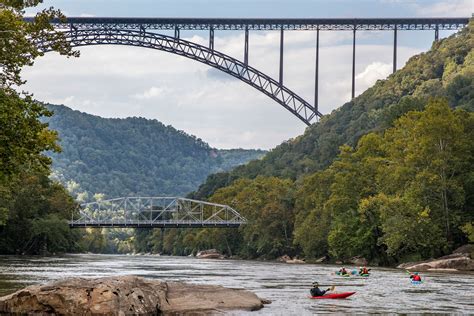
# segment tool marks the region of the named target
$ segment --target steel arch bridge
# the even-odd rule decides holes
[[[241,215],[234,209],[226,205],[219,204],[178,197],[124,197],[82,204],[80,208],[78,218],[72,218],[69,222],[70,228],[101,228],[105,227],[118,228],[235,228],[247,223],[246,218]]]
[[[100,17],[71,17],[67,21],[57,20],[51,21],[57,31],[62,31],[73,47],[107,44],[137,46],[165,51],[192,59],[208,65],[236,77],[274,100],[309,126],[323,115],[318,109],[319,55],[319,31],[352,31],[352,80],[351,97],[355,97],[356,31],[393,31],[393,73],[397,68],[397,31],[405,31],[430,30],[435,32],[434,40],[439,40],[439,30],[456,30],[468,24],[470,17],[444,18],[366,18],[280,19],[212,18],[162,18]],[[316,31],[316,46],[314,101],[313,105],[283,84],[284,31]],[[276,80],[249,65],[249,30],[280,31],[279,79]],[[245,31],[244,50],[243,62],[214,49],[214,32],[216,31],[239,30]],[[180,30],[209,30],[209,47],[180,39]],[[154,33],[158,30],[174,30],[174,37]],[[38,43],[45,53],[52,48],[47,43]],[[27,22],[34,18],[25,18]]]
[[[150,32],[121,29],[110,29],[98,28],[96,29],[79,29],[71,31],[65,31],[64,34],[72,47],[90,46],[97,45],[121,45],[141,47],[159,50],[171,53],[192,59],[210,66],[229,74],[237,78],[270,97],[308,125],[318,117],[323,115],[306,101],[291,90],[274,79],[260,71],[230,56],[218,51],[199,44],[178,38]],[[40,48],[45,52],[49,51],[50,43],[41,43]]]

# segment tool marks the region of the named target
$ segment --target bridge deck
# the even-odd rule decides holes
[[[178,221],[180,222],[172,221],[138,221],[116,222],[111,222],[103,221],[105,222],[76,221],[74,222],[69,222],[70,228],[116,228],[234,228],[239,227],[246,223],[231,221],[233,222],[219,221],[202,222],[192,221]]]
[[[401,30],[455,30],[469,23],[469,17],[460,17],[438,18],[434,17],[416,18],[296,18],[292,19],[264,18],[148,18],[126,17],[68,17],[66,24],[58,20],[52,20],[57,28],[70,29],[72,25],[75,28],[108,28],[162,30],[234,30],[348,30],[392,30],[396,29]],[[25,18],[28,22],[34,18]]]

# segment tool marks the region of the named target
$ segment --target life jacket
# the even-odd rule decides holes
[[[418,275],[413,275],[413,276],[412,280],[415,281],[421,281],[421,277]]]
[[[363,268],[362,273],[363,274],[369,274],[369,272],[367,268]]]

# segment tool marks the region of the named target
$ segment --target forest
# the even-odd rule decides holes
[[[372,264],[391,265],[402,261],[426,259],[449,253],[456,247],[474,240],[474,193],[473,142],[474,79],[473,22],[469,27],[446,39],[433,43],[432,50],[411,58],[403,68],[385,80],[380,80],[352,102],[346,104],[307,129],[303,135],[282,144],[267,154],[263,159],[240,166],[229,172],[213,174],[190,197],[229,204],[249,219],[249,223],[238,230],[180,230],[165,232],[164,245],[160,245],[160,232],[156,231],[135,240],[135,249],[142,251],[155,251],[163,246],[165,253],[185,255],[207,248],[215,248],[230,256],[271,259],[286,254],[303,257],[310,261],[324,256],[333,260],[346,260],[354,256],[365,256]]]
[[[215,248],[229,256],[253,259],[273,259],[284,254],[303,257],[309,261],[323,257],[333,261],[364,255],[372,264],[391,265],[405,261],[424,259],[446,254],[458,246],[474,241],[474,83],[473,22],[458,33],[434,43],[429,51],[412,57],[404,67],[306,129],[304,134],[281,144],[261,158],[227,171],[231,166],[264,154],[258,151],[221,151],[211,148],[201,140],[158,122],[141,118],[117,119],[102,119],[60,106],[46,106],[15,87],[22,86],[21,69],[42,54],[31,38],[47,40],[51,49],[70,57],[77,57],[80,53],[71,49],[62,35],[54,31],[48,21],[53,18],[65,19],[60,11],[48,9],[39,13],[35,23],[23,22],[22,13],[25,8],[40,3],[36,1],[2,1],[5,8],[0,13],[0,40],[8,49],[0,50],[2,69],[0,76],[0,254],[44,254],[60,252],[159,252],[164,254],[187,255],[209,248]],[[66,221],[79,210],[77,200],[101,199],[105,195],[158,194],[184,194],[193,190],[187,197],[228,204],[247,217],[249,223],[237,229],[179,229],[159,230],[70,230]]]
[[[52,178],[66,185],[70,182],[76,183],[80,189],[82,202],[93,200],[94,194],[103,194],[106,199],[125,196],[182,196],[196,189],[211,173],[225,171],[254,159],[260,159],[266,152],[262,150],[251,150],[239,149],[221,150],[212,148],[202,140],[170,126],[166,126],[159,121],[136,117],[121,119],[103,118],[73,110],[65,106],[47,105],[47,107],[54,115],[44,120],[50,128],[58,133],[61,153],[51,152],[47,155],[52,158]]]

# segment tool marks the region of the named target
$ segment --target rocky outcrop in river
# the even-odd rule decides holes
[[[470,247],[464,246],[452,252],[452,254],[435,259],[418,262],[413,262],[400,264],[397,268],[400,268],[413,271],[474,271],[474,260],[472,257],[472,251],[474,250],[474,246]]]
[[[197,258],[204,259],[223,259],[226,257],[223,255],[215,249],[207,249],[209,250],[204,250],[197,253],[196,256]]]
[[[168,282],[146,279],[134,276],[121,276],[94,279],[72,278],[53,282],[43,285],[33,285],[9,295],[0,298],[0,314],[71,315],[151,315],[190,314],[194,315],[229,310],[257,310],[263,307],[262,300],[250,291],[226,288],[220,286],[187,284],[179,282]]]

